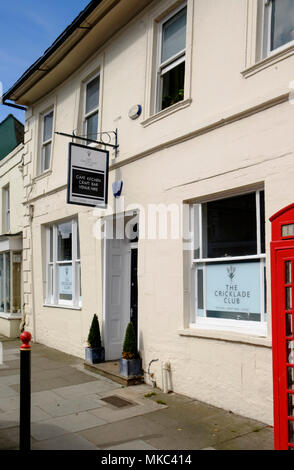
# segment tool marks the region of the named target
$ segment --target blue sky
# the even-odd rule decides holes
[[[16,0],[4,1],[2,0],[0,4],[0,16],[1,20],[0,37],[0,82],[2,82],[4,92],[8,90],[25,71],[29,67],[34,63],[73,20],[85,7],[91,0]],[[10,113],[14,114],[18,119],[24,122],[24,112],[16,110],[6,106],[0,105],[0,122]]]

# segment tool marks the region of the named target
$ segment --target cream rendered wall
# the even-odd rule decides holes
[[[22,231],[23,225],[23,215],[24,211],[23,206],[24,193],[23,184],[23,163],[24,145],[21,144],[1,161],[0,162],[0,192],[1,196],[0,201],[0,209],[1,213],[0,222],[0,233],[7,233],[5,228],[3,212],[5,207],[5,203],[3,199],[3,189],[9,185],[10,191],[10,233],[17,233]]]
[[[0,162],[0,235],[19,234],[17,233],[23,232],[24,212],[24,197],[23,174],[23,164],[26,150],[24,145],[22,143]],[[0,313],[0,333],[7,337],[14,338],[19,335],[20,316],[16,315],[5,314]],[[4,213],[5,209],[5,195],[4,190],[9,184],[10,208],[10,229],[8,232],[5,223]]]
[[[100,69],[101,75],[100,131],[118,129],[120,149],[118,158],[111,161],[109,204],[113,205],[111,182],[123,178],[125,203],[146,206],[151,203],[179,203],[217,193],[224,193],[261,184],[265,186],[267,254],[269,253],[270,231],[268,219],[274,212],[293,201],[293,156],[292,127],[294,108],[287,100],[288,85],[292,78],[293,60],[291,56],[244,79],[248,39],[249,3],[245,0],[209,0],[188,1],[191,34],[188,39],[187,60],[191,66],[190,91],[184,103],[150,118],[151,80],[154,57],[154,39],[153,20],[174,3],[167,0],[154,3],[98,51],[96,55],[53,92],[32,106],[27,113],[27,156],[24,169],[26,193],[32,207],[26,211],[25,229],[28,239],[24,255],[25,301],[28,328],[33,332],[35,340],[82,357],[92,315],[97,312],[102,323],[103,300],[103,253],[101,241],[94,239],[93,227],[101,211],[66,205],[67,146],[68,139],[54,135],[52,165],[46,174],[38,177],[36,171],[39,152],[40,113],[54,105],[56,130],[70,133],[74,130],[81,132],[82,82]],[[186,280],[189,268],[184,261],[182,241],[139,240],[139,324],[145,371],[152,359],[161,359],[152,365],[157,384],[162,387],[161,362],[171,361],[172,387],[175,391],[268,423],[272,423],[272,390],[269,256],[267,257],[268,307],[268,337],[263,339],[227,333],[188,331],[187,314],[184,305],[190,293]],[[81,310],[44,307],[44,224],[78,214],[80,231],[83,304]],[[135,104],[143,104],[143,114],[136,122],[128,119],[128,109]]]

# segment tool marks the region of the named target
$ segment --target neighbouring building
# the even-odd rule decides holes
[[[0,208],[1,206],[0,231],[0,334],[13,338],[19,336],[20,331],[19,329],[22,316],[22,245],[24,206],[23,207],[24,197],[23,179],[24,129],[23,124],[10,114],[0,124]]]
[[[271,233],[270,216],[294,201],[293,129],[294,107],[291,99],[294,64],[294,4],[285,1],[239,0],[102,0],[91,2],[65,31],[4,95],[4,99],[26,107],[25,148],[24,166],[25,210],[23,240],[23,285],[26,325],[36,341],[83,358],[90,324],[94,313],[98,313],[107,360],[120,358],[126,325],[132,319],[136,325],[146,382],[155,381],[158,387],[164,387],[163,364],[169,363],[169,389],[269,424],[273,421],[272,339],[270,249]],[[111,148],[107,209],[67,204],[68,142],[86,143],[73,136],[119,145],[117,152]],[[113,189],[119,182],[123,183],[121,197],[114,197]],[[113,229],[119,229],[124,236],[108,236]],[[73,135],[72,140],[59,133]]]

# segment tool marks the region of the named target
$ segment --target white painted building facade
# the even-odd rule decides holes
[[[101,324],[107,360],[119,358],[126,325],[133,312],[131,284],[137,268],[138,292],[137,313],[138,339],[146,380],[150,383],[149,369],[157,386],[163,387],[162,363],[170,363],[169,389],[267,423],[273,420],[272,382],[270,259],[270,215],[293,201],[293,145],[291,88],[294,60],[293,7],[286,2],[254,0],[120,1],[105,0],[91,4],[25,75],[6,93],[5,98],[27,107],[26,120],[24,183],[28,204],[25,218],[23,275],[26,322],[36,341],[83,358],[92,316],[97,313]],[[119,149],[110,151],[108,210],[66,204],[68,152],[69,139],[55,133],[60,132],[101,140],[101,133],[109,131],[109,137],[103,133],[104,142],[114,143],[113,132],[117,129]],[[102,239],[100,227],[108,234],[113,224],[111,207],[115,213],[115,226],[133,230],[134,238]],[[152,224],[161,210],[161,221],[167,216],[169,231],[167,236]],[[123,181],[122,197],[113,197],[112,182]],[[128,114],[139,109],[138,117]],[[187,225],[192,236],[186,237]]]
[[[24,155],[24,145],[20,144],[12,151],[0,161],[0,210],[2,215],[0,219],[0,334],[10,338],[15,338],[19,336],[23,309],[22,266],[23,233],[24,205],[23,169]]]

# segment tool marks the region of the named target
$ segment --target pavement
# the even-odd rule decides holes
[[[83,360],[35,343],[32,347],[31,360],[32,364],[31,375],[31,450],[103,450],[114,451],[197,450],[273,450],[273,428],[267,425],[205,404],[191,398],[173,393],[166,394],[145,384],[124,387],[106,378],[84,369]],[[10,340],[0,337],[0,349],[3,345],[3,363],[0,367],[0,450],[19,450],[19,340]]]

